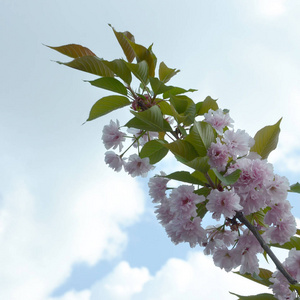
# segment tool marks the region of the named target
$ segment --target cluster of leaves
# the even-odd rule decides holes
[[[91,108],[87,121],[91,121],[113,111],[127,106],[131,106],[132,119],[127,122],[126,127],[131,127],[145,131],[158,132],[159,138],[148,142],[144,145],[139,154],[141,158],[148,157],[151,164],[157,163],[165,157],[170,150],[177,160],[191,168],[193,172],[181,171],[175,172],[165,177],[187,183],[198,185],[199,189],[194,192],[200,195],[208,195],[210,191],[208,187],[212,180],[215,186],[221,184],[225,186],[232,185],[239,177],[240,169],[227,176],[210,167],[208,163],[207,151],[211,144],[216,141],[217,134],[210,124],[203,121],[198,121],[197,117],[202,116],[210,110],[218,110],[217,101],[208,96],[205,100],[196,103],[186,94],[197,90],[167,85],[170,79],[180,71],[170,68],[163,62],[159,63],[158,74],[156,76],[157,59],[152,50],[152,45],[147,48],[136,43],[133,35],[129,32],[119,32],[111,27],[115,36],[125,55],[126,59],[117,59],[110,61],[98,57],[89,49],[80,45],[72,44],[51,48],[74,59],[67,63],[57,62],[60,64],[96,75],[101,77],[88,83],[94,86],[113,92],[113,95],[106,96],[97,101]],[[265,127],[257,132],[254,138],[256,142],[251,151],[259,154],[265,160],[273,149],[277,147],[281,119],[276,124]],[[249,275],[241,275],[266,286],[270,286],[271,271],[260,268],[261,272],[255,278]],[[294,236],[289,243],[282,245],[275,244],[271,246],[287,249],[295,248],[300,251],[300,237]],[[270,293],[247,297],[236,295],[241,299],[276,299]],[[265,212],[261,211],[257,214],[252,214],[249,221],[263,222]],[[300,184],[296,183],[290,187],[290,192],[300,193]],[[137,91],[131,87],[133,77],[137,78],[140,83]],[[207,211],[204,205],[200,205],[198,213],[202,219]],[[174,119],[176,124],[171,127],[168,121],[170,117]],[[300,291],[299,286],[295,285],[290,288]]]

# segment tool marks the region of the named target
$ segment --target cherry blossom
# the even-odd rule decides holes
[[[107,151],[105,154],[105,163],[109,165],[114,171],[119,172],[122,168],[124,166],[124,162],[121,157],[112,151]]]
[[[221,109],[219,109],[215,110],[209,109],[208,113],[206,113],[204,114],[205,122],[206,122],[212,125],[212,127],[216,130],[218,134],[223,134],[223,129],[226,127],[233,127],[232,123],[234,122],[230,117],[228,113],[223,113],[225,112]]]
[[[123,147],[122,141],[124,143],[126,134],[120,131],[119,128],[119,122],[117,119],[116,122],[115,122],[111,120],[109,125],[105,125],[103,129],[103,133],[102,138],[105,148],[108,149],[112,148],[115,149],[119,146],[119,151],[121,151]]]
[[[206,204],[206,208],[213,213],[212,217],[217,220],[219,220],[222,214],[225,218],[233,218],[236,213],[236,211],[242,210],[244,208],[239,204],[240,202],[240,197],[235,193],[231,191],[224,191],[212,190],[208,196],[207,195],[207,199],[210,201]]]
[[[146,177],[149,171],[155,168],[149,162],[149,157],[141,158],[136,154],[133,154],[129,156],[128,161],[125,165],[125,171],[127,172],[133,177],[139,176]]]

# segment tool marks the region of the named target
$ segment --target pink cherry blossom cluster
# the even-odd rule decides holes
[[[290,290],[289,287],[290,287],[289,283],[285,277],[278,271],[277,271],[273,273],[272,278],[270,278],[270,280],[273,284],[269,287],[273,289],[273,292],[275,296],[278,300],[293,300],[297,298],[297,297],[296,293]],[[293,278],[295,278],[299,283],[300,279],[300,251],[297,251],[294,247],[289,253],[288,257],[283,264],[285,268]]]
[[[236,218],[236,212],[241,212],[249,218],[253,217],[253,225],[261,232],[264,239],[267,243],[274,243],[285,244],[296,232],[296,223],[291,211],[291,206],[286,198],[289,188],[289,181],[284,177],[274,174],[272,165],[255,153],[250,153],[250,149],[254,144],[254,140],[243,130],[229,130],[232,120],[227,113],[219,110],[204,115],[205,119],[219,133],[215,143],[212,143],[207,152],[210,166],[221,172],[226,176],[237,170],[241,171],[240,176],[236,182],[229,186],[220,185],[211,187],[209,194],[206,196],[194,194],[194,186],[182,185],[173,189],[169,195],[166,194],[168,181],[163,172],[159,177],[151,178],[149,182],[150,194],[156,206],[157,219],[164,227],[168,235],[174,243],[188,242],[192,248],[197,245],[204,246],[204,253],[212,255],[215,265],[224,269],[228,272],[240,266],[240,273],[259,274],[259,262],[257,254],[264,252],[254,235]],[[204,205],[207,211],[211,212],[212,218],[218,221],[222,218],[224,223],[214,226],[202,227],[202,220],[196,210]],[[283,285],[280,278],[284,276],[278,271],[274,276],[273,283],[274,293],[285,295],[283,291],[289,291],[287,279]],[[291,260],[297,256],[299,269],[300,252],[295,250],[290,253]],[[299,280],[300,273],[296,274],[295,279]],[[295,273],[294,269],[291,269],[291,275]]]
[[[273,166],[256,153],[249,151],[256,141],[243,130],[234,130],[231,119],[228,112],[219,109],[215,111],[211,110],[204,114],[204,122],[209,123],[216,132],[216,140],[208,147],[207,154],[209,166],[219,172],[225,177],[240,169],[240,174],[238,179],[230,185],[225,185],[220,181],[208,181],[205,194],[195,189],[194,185],[181,185],[175,188],[167,188],[169,181],[164,172],[154,177],[149,179],[149,193],[155,204],[155,212],[158,220],[165,229],[167,234],[175,244],[186,242],[192,247],[198,245],[203,246],[205,255],[212,255],[215,265],[229,272],[238,267],[241,274],[259,274],[259,261],[257,255],[263,252],[261,245],[253,234],[237,217],[238,212],[246,216],[261,234],[266,243],[272,243],[285,244],[296,232],[296,223],[291,211],[291,206],[287,199],[289,184],[287,179],[274,173]],[[131,154],[128,159],[123,157],[131,146],[138,150],[150,140],[158,138],[158,133],[145,131],[132,128],[128,129],[129,136],[120,130],[119,122],[110,121],[109,125],[104,126],[102,139],[106,149],[119,148],[120,152],[127,137],[132,141],[130,145],[121,155],[109,150],[105,154],[105,162],[116,171],[123,169],[133,177],[138,176],[146,177],[149,171],[155,168],[149,162],[149,157],[142,158],[137,154]],[[289,288],[289,283],[280,272],[275,272],[271,280],[274,293],[279,299],[295,299]],[[300,276],[300,251],[292,250],[284,265],[298,281]],[[202,218],[209,213],[215,221],[221,221],[221,224],[208,226],[203,228]],[[298,264],[298,269],[294,266]]]
[[[146,177],[150,170],[154,169],[154,166],[149,163],[149,157],[141,158],[136,154],[129,155],[128,159],[123,157],[126,151],[123,154],[119,155],[112,151],[107,151],[105,154],[105,163],[109,165],[113,170],[119,172],[123,167],[127,173],[133,177],[139,176]],[[103,133],[102,138],[105,148],[108,149],[112,148],[115,149],[119,146],[119,151],[121,151],[123,147],[123,143],[126,139],[126,133],[120,131],[120,127],[118,119],[115,122],[111,120],[109,125],[105,125],[103,129]],[[148,133],[141,131],[133,129],[128,129],[129,133],[133,133],[133,137],[129,137],[133,142],[133,146],[136,147],[143,145],[157,135],[154,133]]]

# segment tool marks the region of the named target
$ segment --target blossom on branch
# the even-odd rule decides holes
[[[149,171],[155,168],[154,166],[149,163],[149,157],[141,158],[136,154],[133,154],[129,156],[128,161],[125,165],[125,171],[127,172],[133,177],[139,176],[146,177]]]
[[[121,151],[123,147],[123,144],[122,144],[125,140],[125,136],[127,135],[119,130],[120,125],[118,120],[115,122],[111,120],[109,125],[105,125],[103,129],[103,133],[102,138],[105,148],[108,149],[112,148],[115,149],[119,146],[119,151]]]

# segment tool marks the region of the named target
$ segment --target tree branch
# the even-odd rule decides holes
[[[291,284],[297,284],[297,282],[286,270],[282,264],[277,258],[273,252],[263,239],[258,231],[246,218],[241,211],[236,213],[236,218],[241,222],[251,231],[258,241],[262,247],[272,260],[276,266],[277,268],[289,282]]]

